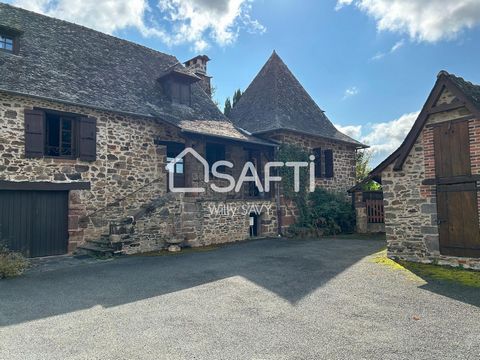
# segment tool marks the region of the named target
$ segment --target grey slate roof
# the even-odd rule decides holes
[[[266,140],[253,136],[245,131],[243,131],[230,122],[224,121],[196,120],[191,121],[185,120],[180,123],[182,131],[193,134],[205,134],[222,138],[231,138],[236,140],[270,146],[274,146],[277,144]]]
[[[21,31],[19,55],[15,55],[0,51],[0,90],[119,112],[158,118],[180,126],[183,120],[204,120],[231,123],[219,110],[197,82],[192,85],[191,106],[174,104],[163,94],[158,78],[167,73],[173,68],[178,72],[189,73],[175,57],[82,26],[49,17],[5,4],[0,3],[0,27],[9,28]],[[231,131],[230,136],[238,137],[238,132]]]
[[[363,147],[364,145],[337,130],[324,113],[314,101],[277,54],[274,52],[242,96],[240,100],[232,110],[230,118],[236,125],[252,133],[256,134],[278,130],[289,130],[322,137],[334,140],[350,143],[356,146]]]
[[[444,72],[454,83],[467,97],[474,105],[474,106],[480,110],[480,85],[477,85],[453,74],[448,73]]]

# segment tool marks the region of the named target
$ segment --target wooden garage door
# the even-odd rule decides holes
[[[464,184],[439,185],[437,191],[437,197],[438,217],[440,241],[440,250],[442,254],[447,255],[463,257],[480,257],[480,238],[479,223],[477,207],[477,190],[476,183],[468,183]]]
[[[60,191],[0,191],[0,241],[6,244],[9,249],[22,252],[25,256],[36,257],[65,254],[68,250],[68,192]]]
[[[454,123],[450,122],[439,124],[435,127],[434,134],[435,163],[436,177],[439,184],[437,188],[437,219],[439,227],[440,253],[446,255],[465,257],[480,257],[480,232],[477,199],[477,184],[471,177],[471,170],[468,121]]]

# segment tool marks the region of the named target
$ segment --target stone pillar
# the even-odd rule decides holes
[[[368,220],[367,216],[366,205],[364,201],[363,200],[363,192],[361,191],[357,191],[353,193],[353,195],[355,200],[356,224],[356,229],[357,233],[362,233],[360,234],[368,233]]]

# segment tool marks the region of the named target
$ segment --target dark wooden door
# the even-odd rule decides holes
[[[480,232],[477,199],[477,186],[475,181],[468,182],[471,171],[469,139],[468,130],[468,122],[450,123],[435,126],[434,136],[436,179],[446,185],[437,185],[437,219],[439,227],[440,252],[445,255],[468,257],[480,257]]]
[[[0,191],[0,240],[11,250],[22,252],[25,256],[32,257],[58,255],[67,253],[68,249],[68,192],[56,191]]]

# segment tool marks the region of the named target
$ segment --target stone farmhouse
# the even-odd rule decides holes
[[[434,263],[480,269],[480,238],[478,208],[480,204],[477,185],[480,178],[480,87],[452,74],[442,71],[419,116],[405,140],[399,148],[370,173],[370,178],[382,183],[384,194],[385,220],[389,257],[419,262]]]
[[[254,182],[243,184],[240,190],[220,194],[211,190],[205,182],[206,172],[203,165],[189,153],[171,166],[166,166],[186,149],[193,149],[211,164],[221,160],[230,160],[236,166],[222,170],[237,179],[245,162],[253,162],[260,170],[267,161],[273,160],[279,143],[286,142],[301,145],[317,155],[317,184],[328,189],[344,191],[354,185],[354,152],[363,145],[336,130],[277,55],[273,55],[250,86],[228,120],[211,100],[210,77],[207,72],[208,56],[198,56],[182,64],[175,57],[80,26],[0,3],[0,240],[12,249],[33,257],[70,253],[79,248],[96,254],[131,253],[162,249],[168,244],[181,243],[185,246],[198,246],[235,241],[261,236],[278,236],[293,220],[283,203],[278,186],[268,193],[259,192]],[[166,188],[170,174],[176,187],[195,187],[206,190],[193,193],[175,193]]]

